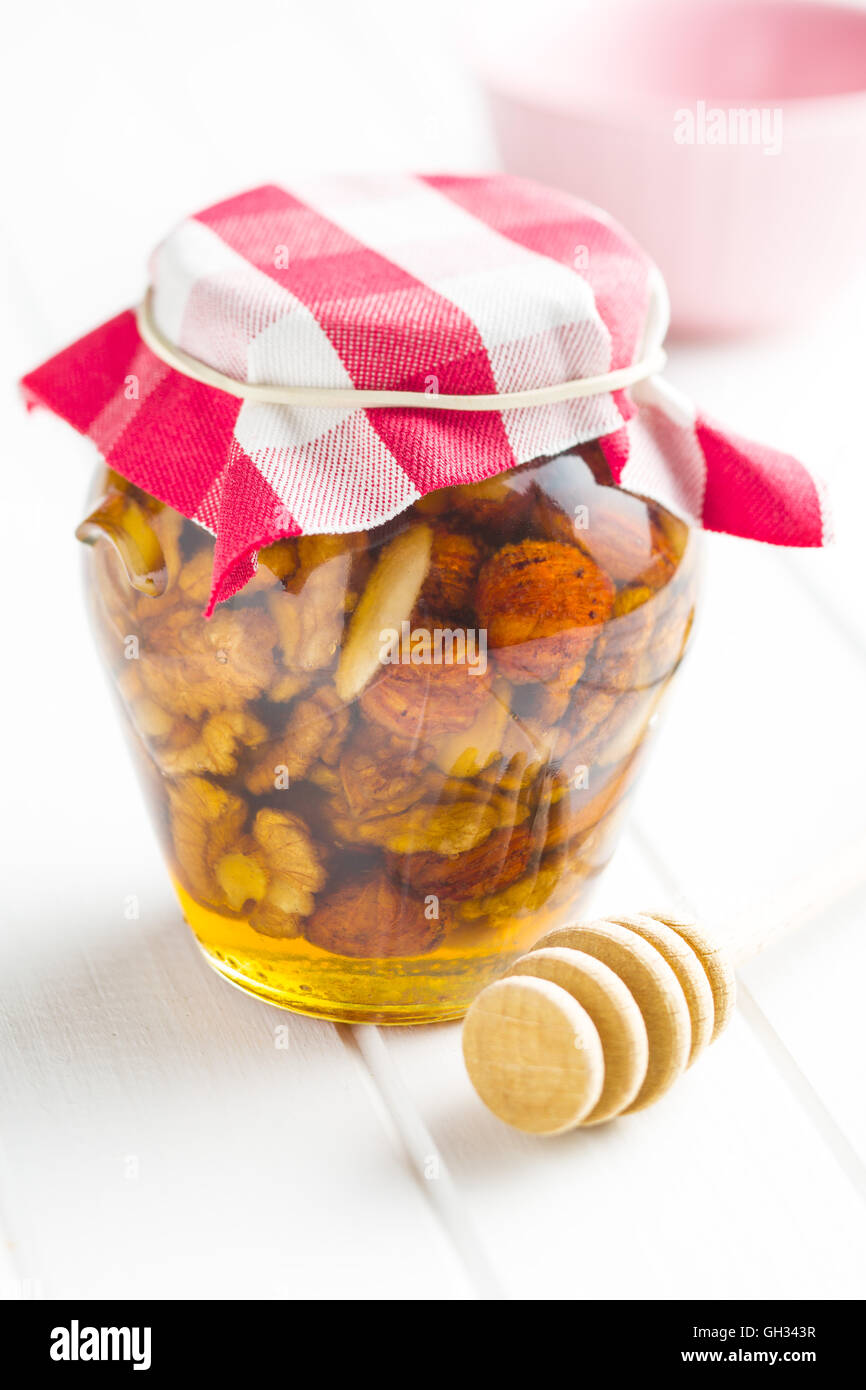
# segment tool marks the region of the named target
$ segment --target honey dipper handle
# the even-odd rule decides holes
[[[849,842],[814,869],[790,879],[761,902],[758,907],[731,921],[722,935],[728,945],[734,965],[739,966],[788,933],[811,922],[866,882],[866,835],[861,834],[856,840]]]

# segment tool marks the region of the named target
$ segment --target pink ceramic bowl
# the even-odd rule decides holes
[[[797,0],[598,0],[595,6],[552,28],[537,13],[525,34],[504,23],[487,35],[480,67],[505,168],[567,189],[602,206],[621,221],[657,260],[669,284],[675,331],[691,335],[730,334],[782,325],[813,313],[843,284],[866,251],[866,9]]]

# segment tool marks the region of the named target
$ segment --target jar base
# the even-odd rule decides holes
[[[333,1022],[408,1025],[436,1023],[462,1018],[481,989],[501,976],[546,931],[573,919],[579,897],[565,905],[500,925],[494,932],[471,928],[466,939],[455,933],[437,952],[415,957],[392,957],[380,960],[339,956],[317,948],[301,937],[272,938],[254,933],[245,922],[223,916],[199,904],[174,880],[184,917],[207,963],[224,979],[246,993],[283,1009]]]
[[[366,1004],[336,1003],[333,998],[317,998],[315,987],[308,984],[298,985],[296,989],[270,986],[235,969],[197,940],[197,945],[207,963],[215,973],[244,993],[287,1011],[334,1023],[367,1024],[390,1026],[407,1026],[460,1020],[473,1002],[470,998],[456,1006],[453,1002],[436,1006],[388,1004],[377,1008]],[[508,961],[501,968],[506,970]]]

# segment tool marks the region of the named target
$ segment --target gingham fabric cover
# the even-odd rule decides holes
[[[605,373],[641,358],[652,282],[659,274],[639,247],[605,213],[561,193],[513,177],[386,176],[321,178],[256,188],[204,210],[180,224],[158,247],[150,263],[154,318],[163,335],[185,351],[238,380],[300,386],[411,390],[459,394],[512,392]],[[472,413],[410,408],[325,409],[252,403],[195,381],[168,366],[142,343],[133,311],[126,311],[69,347],[23,378],[27,401],[48,407],[92,439],[112,469],[215,534],[212,606],[236,593],[253,574],[257,549],[283,536],[363,530],[391,518],[433,489],[480,480],[591,439],[599,439],[618,483],[660,501],[704,528],[784,545],[817,546],[827,539],[819,487],[795,459],[726,432],[648,382],[635,389],[553,405]]]

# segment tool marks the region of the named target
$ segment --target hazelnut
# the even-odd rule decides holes
[[[311,944],[337,955],[359,958],[374,958],[422,955],[434,949],[445,931],[437,904],[425,904],[424,900],[408,897],[379,870],[374,870],[361,879],[342,886],[321,900],[314,914],[303,924],[303,934]]]
[[[455,618],[472,613],[478,575],[483,558],[482,547],[471,535],[436,527],[433,532],[429,569],[418,599],[419,608],[426,613],[442,614]]]
[[[464,629],[449,626],[444,620],[441,624],[428,623],[422,628],[412,628],[412,649],[401,645],[394,661],[381,667],[381,674],[366,687],[360,701],[363,715],[393,735],[410,739],[469,729],[479,714],[490,690],[491,672],[464,659],[450,663],[433,659],[414,662],[419,635],[429,642],[429,653],[435,653],[437,638],[443,653],[450,652],[453,639],[458,655],[472,651]]]
[[[339,769],[342,814],[360,818],[398,814],[425,796],[435,796],[445,778],[430,768],[425,749],[389,734],[375,725],[360,727],[340,758]]]
[[[478,620],[488,633],[488,640],[500,668],[513,682],[562,681],[566,671],[576,679],[601,628],[611,612],[615,596],[614,585],[607,575],[576,547],[557,542],[528,540],[502,548],[487,562],[481,571],[477,602]]]

